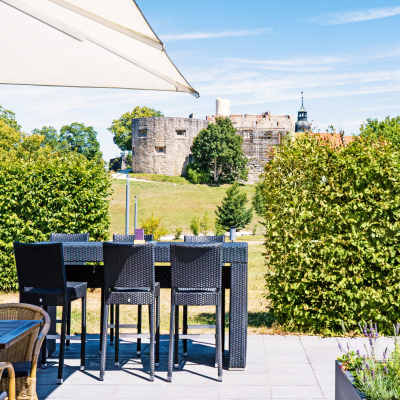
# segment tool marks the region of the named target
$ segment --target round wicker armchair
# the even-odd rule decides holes
[[[14,344],[7,349],[2,350],[0,356],[0,362],[4,361],[11,362],[14,368],[15,374],[15,379],[16,399],[23,400],[37,400],[36,387],[36,383],[37,361],[43,341],[50,327],[50,319],[47,313],[38,306],[20,303],[13,304],[0,304],[0,320],[43,320],[41,326],[36,329],[31,333]],[[0,391],[5,391],[9,390],[10,376],[4,371],[0,381]]]

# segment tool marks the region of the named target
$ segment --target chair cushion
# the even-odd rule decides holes
[[[13,366],[16,378],[17,377],[30,376],[31,368],[31,363],[32,362],[29,361],[25,362],[13,362],[11,363]],[[8,377],[8,369],[6,369],[2,372],[4,377]]]
[[[8,397],[8,396],[7,392],[4,391],[0,393],[0,400],[3,400]]]

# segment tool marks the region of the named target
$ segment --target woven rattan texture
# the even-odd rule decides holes
[[[187,235],[189,236],[184,236],[184,242],[201,243],[221,243],[225,242],[225,236],[221,235],[217,236],[199,236]]]
[[[171,284],[172,288],[192,288],[205,289],[210,288],[221,289],[222,285],[222,253],[220,244],[171,244]]]
[[[37,400],[36,389],[36,368],[37,356],[34,355],[34,346],[40,331],[46,334],[49,327],[49,322],[46,326],[44,322],[46,313],[38,307],[27,304],[4,304],[0,306],[0,320],[43,320],[40,329],[39,327],[7,349],[2,350],[0,356],[0,361],[17,362],[32,361],[31,376],[16,377],[16,396],[17,400]],[[0,383],[0,391],[4,390],[7,391],[9,386],[9,378],[2,375]],[[47,315],[48,323],[49,320]]]
[[[117,291],[113,290],[109,293],[107,297],[106,304],[110,305],[113,304],[123,304],[130,305],[128,304],[143,305],[148,305],[154,303],[154,298],[160,296],[160,286],[157,282],[154,287],[154,292],[150,291],[139,291],[135,292],[127,290],[125,291]]]
[[[29,287],[52,288],[57,287],[62,288],[66,288],[66,280],[63,257],[62,244],[58,243],[28,244],[24,243],[14,242],[14,251],[16,263],[19,287],[20,289]]]
[[[51,233],[50,236],[50,242],[88,242],[89,240],[89,233],[70,234],[60,233]]]
[[[135,235],[130,235],[114,234],[113,237],[113,242],[134,242],[135,238]],[[154,241],[154,235],[150,234],[146,234],[148,235],[144,235],[144,240],[147,242]]]

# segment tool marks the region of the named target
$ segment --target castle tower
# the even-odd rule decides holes
[[[303,91],[302,93],[302,104],[300,109],[298,113],[298,120],[295,125],[295,132],[303,132],[310,131],[311,127],[310,123],[307,120],[307,112],[304,107],[303,102]]]

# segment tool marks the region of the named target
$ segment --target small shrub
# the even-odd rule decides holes
[[[205,212],[200,222],[200,227],[201,233],[205,236],[207,235],[209,230],[212,228],[208,212]]]
[[[192,219],[190,226],[191,232],[192,230],[193,235],[198,236],[200,232],[200,218],[196,216],[195,215]]]
[[[214,234],[217,236],[224,235],[226,231],[218,222],[217,219],[214,224]]]
[[[257,225],[252,228],[252,233],[254,237],[256,234]]]
[[[141,219],[141,229],[144,229],[144,233],[147,234],[153,234],[155,240],[159,240],[161,236],[163,236],[167,234],[168,233],[167,229],[163,226],[161,224],[161,219],[159,218],[154,217],[153,212],[151,216],[152,217],[145,219]]]
[[[182,236],[182,230],[183,232],[182,228],[176,228],[175,233],[174,240],[180,240],[181,234]]]
[[[193,164],[188,164],[186,168],[186,172],[188,176],[188,179],[191,183],[196,184],[205,184],[209,183],[211,178],[209,172],[199,171],[195,169],[194,168]]]

